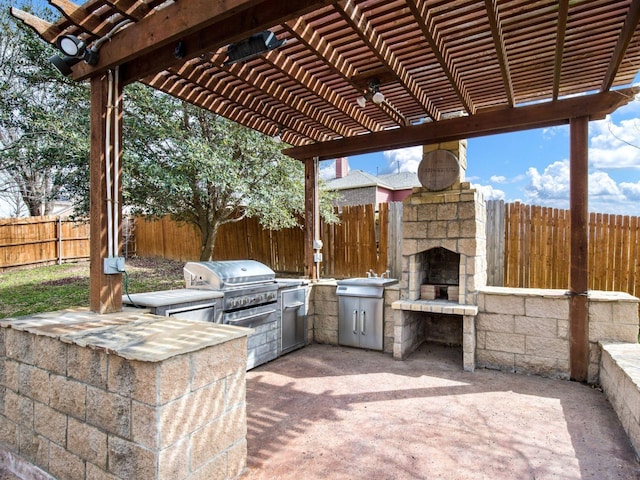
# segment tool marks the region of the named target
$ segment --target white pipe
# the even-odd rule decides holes
[[[110,151],[111,149],[111,116],[113,108],[112,104],[113,100],[113,75],[111,70],[108,70],[107,74],[108,80],[108,93],[106,119],[105,153],[106,188],[107,214],[108,253],[108,257],[113,257],[113,239],[112,196]]]
[[[116,67],[115,72],[114,92],[115,98],[115,106],[113,114],[114,122],[114,140],[113,195],[113,252],[115,256],[119,256],[119,206],[119,173],[120,137],[120,99],[118,83],[119,81],[119,67]]]

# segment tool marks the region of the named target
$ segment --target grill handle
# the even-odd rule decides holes
[[[268,317],[276,312],[275,308],[270,310],[264,311],[259,313],[243,317],[237,320],[229,320],[228,323],[230,325],[243,326],[250,325],[256,321],[254,320],[263,317]]]

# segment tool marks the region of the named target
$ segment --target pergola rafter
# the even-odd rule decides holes
[[[286,0],[188,0],[90,0],[79,6],[68,0],[50,0],[65,15],[53,24],[14,8],[10,12],[52,45],[62,35],[74,35],[99,48],[97,65],[73,64],[71,78],[92,81],[92,141],[91,145],[92,241],[91,309],[104,313],[121,307],[117,277],[103,274],[100,267],[106,244],[105,184],[110,170],[121,164],[117,154],[100,142],[120,142],[113,129],[105,129],[105,118],[120,121],[108,98],[122,99],[122,86],[140,80],[147,85],[271,136],[279,132],[290,146],[284,152],[305,163],[305,272],[314,279],[314,242],[318,229],[317,180],[319,160],[425,144],[570,123],[571,153],[572,256],[571,261],[571,376],[579,380],[586,376],[588,346],[586,308],[584,255],[587,239],[579,230],[587,215],[588,121],[603,117],[633,99],[639,89],[629,88],[640,70],[640,2],[633,0],[535,0]],[[288,41],[276,51],[249,51],[239,65],[225,65],[227,46],[267,30]],[[374,79],[385,99],[381,103],[356,106],[358,97],[370,91]]]

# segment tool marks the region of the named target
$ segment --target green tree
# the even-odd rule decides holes
[[[264,228],[277,229],[298,225],[298,218],[304,213],[304,168],[302,163],[280,154],[282,146],[266,136],[169,96],[154,91],[142,85],[132,85],[126,89],[124,138],[125,152],[125,203],[134,207],[136,212],[156,216],[169,214],[176,220],[196,225],[202,235],[201,260],[212,260],[216,235],[221,225],[248,217],[257,217]],[[325,195],[322,209],[324,218],[335,222],[329,198]]]
[[[88,206],[86,199],[88,188],[86,175],[89,153],[88,85],[73,82],[61,76],[47,60],[54,51],[33,32],[9,16],[7,2],[0,0],[0,141],[0,175],[3,194],[13,199],[18,197],[31,215],[46,215],[50,213],[54,200],[63,197],[82,205],[81,211]],[[47,18],[50,14],[45,10],[34,12],[40,17]],[[15,209],[18,214],[22,206],[18,202]],[[28,5],[20,8],[34,10]]]

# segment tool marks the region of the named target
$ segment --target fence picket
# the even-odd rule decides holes
[[[489,284],[513,287],[567,288],[569,280],[570,236],[569,210],[535,207],[519,203],[487,202],[487,255]],[[371,268],[379,274],[387,269],[398,279],[402,274],[402,204],[398,202],[382,206],[376,214],[372,206],[343,207],[340,213],[341,223],[335,225],[321,224],[321,238],[324,242],[322,276],[339,278],[364,275]],[[636,296],[640,294],[640,217],[593,213],[589,217],[589,246],[588,253],[590,289],[624,291]],[[0,268],[29,265],[57,263],[62,250],[62,261],[85,259],[89,256],[89,223],[76,223],[52,217],[33,218],[0,220]],[[277,231],[264,230],[255,219],[244,219],[238,222],[224,225],[218,231],[214,258],[219,260],[253,258],[268,264],[277,272],[300,275],[304,272],[304,231],[299,227]],[[139,217],[135,223],[135,245],[126,249],[141,256],[157,256],[186,261],[199,259],[200,254],[200,232],[192,225],[173,222],[168,217],[150,220]]]

